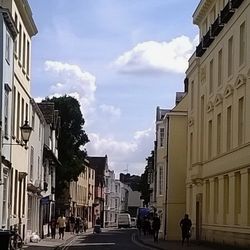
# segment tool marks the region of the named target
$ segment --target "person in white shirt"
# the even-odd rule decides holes
[[[62,239],[63,241],[64,237],[64,232],[66,225],[66,219],[63,215],[62,213],[60,217],[58,217],[57,221],[59,229],[59,239],[63,238]]]

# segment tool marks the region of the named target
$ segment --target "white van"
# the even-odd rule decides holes
[[[126,213],[122,213],[118,215],[118,228],[124,227],[125,228],[130,228],[131,226],[131,219],[130,214]]]

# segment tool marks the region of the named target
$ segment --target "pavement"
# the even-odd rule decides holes
[[[186,242],[182,247],[181,241],[175,241],[159,240],[158,242],[154,242],[153,237],[152,235],[141,235],[139,236],[137,232],[135,235],[135,240],[144,245],[153,248],[153,249],[164,250],[168,249],[169,250],[182,250],[186,249],[195,250],[241,250],[244,248],[240,248],[235,246],[228,246],[211,243],[205,242],[198,242],[194,240],[190,242],[189,246],[187,246]]]
[[[52,239],[49,237],[43,239],[37,243],[29,243],[24,246],[24,249],[31,250],[42,250],[46,249],[57,250],[61,249],[66,250],[74,249],[75,250],[83,248],[87,250],[89,249],[92,250],[95,246],[95,249],[117,249],[121,250],[125,249],[136,250],[140,249],[161,250],[182,250],[186,249],[195,250],[242,250],[242,248],[232,247],[204,242],[191,241],[188,247],[186,243],[182,247],[181,241],[172,241],[160,240],[154,243],[152,235],[139,235],[136,229],[125,230],[121,229],[114,228],[112,229],[103,229],[101,234],[93,234],[93,229],[88,229],[86,233],[82,233],[78,235],[67,232],[65,233],[64,240],[58,239],[58,234],[56,235],[56,239]]]
[[[88,235],[93,233],[93,229],[91,228],[92,229],[87,229],[86,233],[77,234],[73,234],[70,232],[65,232],[64,236],[64,240],[60,239],[58,234],[56,234],[56,238],[54,239],[53,239],[50,237],[46,237],[45,239],[41,239],[38,243],[34,243],[30,242],[24,245],[23,249],[32,250],[53,249],[58,249],[62,246],[66,244],[70,241],[74,239],[76,236],[81,235]]]

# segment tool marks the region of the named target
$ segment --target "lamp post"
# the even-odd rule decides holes
[[[27,144],[27,143],[29,140],[31,134],[32,128],[33,127],[30,127],[27,120],[26,120],[23,126],[20,127],[21,131],[21,135],[22,139],[25,143],[26,146]]]
[[[31,134],[32,129],[29,125],[27,119],[24,124],[20,127],[21,133],[21,137],[25,144],[26,147],[28,142]],[[17,145],[24,146],[21,144],[3,143],[2,142],[2,121],[0,124],[0,185],[3,185],[2,176],[2,145]]]

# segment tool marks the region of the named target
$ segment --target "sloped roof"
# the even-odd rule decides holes
[[[104,175],[104,173],[107,163],[107,156],[101,157],[92,156],[88,156],[87,158],[89,161],[89,167],[93,168],[95,171],[96,175]]]

